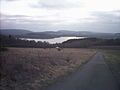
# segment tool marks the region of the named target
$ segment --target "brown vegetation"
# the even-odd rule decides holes
[[[82,64],[86,62],[89,58],[95,54],[95,50],[89,49],[63,49],[59,51],[56,49],[48,49],[30,48],[8,48],[8,51],[3,52],[2,51],[0,55],[1,59],[1,66],[0,70],[1,74],[1,88],[7,90],[35,90],[39,89],[43,86],[45,86],[47,85],[58,78],[74,70]]]
[[[120,50],[116,50],[112,49],[114,50],[104,50],[104,52],[105,60],[113,74],[118,82],[118,83],[120,87]]]

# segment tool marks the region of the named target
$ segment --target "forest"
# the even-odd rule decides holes
[[[1,47],[22,47],[27,48],[25,47],[36,48],[54,48],[58,46],[58,47],[65,48],[87,48],[102,46],[120,46],[120,38],[112,39],[108,39],[92,38],[76,39],[71,39],[66,41],[62,43],[51,44],[47,42],[42,42],[40,41],[36,42],[33,40],[34,41],[22,40],[11,35],[6,36],[4,35],[0,35],[0,43]]]

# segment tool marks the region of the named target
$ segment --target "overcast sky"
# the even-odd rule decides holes
[[[53,30],[51,31],[62,30],[66,30],[87,31],[106,32],[120,32],[120,0],[0,0],[0,9],[1,7],[0,14],[1,28],[5,28],[24,29],[35,31],[48,31]]]

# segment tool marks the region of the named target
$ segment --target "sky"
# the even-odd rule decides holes
[[[23,29],[40,32],[41,31],[55,31],[59,30],[86,31],[105,32],[109,32],[113,33],[119,32],[120,34],[120,0],[0,0],[0,28],[5,29]]]

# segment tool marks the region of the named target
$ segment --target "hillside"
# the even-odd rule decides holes
[[[96,32],[82,31],[73,31],[62,30],[58,31],[51,31],[39,32],[35,32],[24,35],[21,37],[23,37],[27,38],[25,37],[30,38],[45,38],[43,39],[54,38],[58,37],[73,36],[84,37],[95,38],[106,38],[104,39],[116,38],[116,34],[112,33],[100,33]],[[117,35],[117,38],[120,37],[120,36]]]
[[[120,46],[120,39],[119,38],[117,39],[106,39],[92,38],[87,38],[83,39],[73,39],[63,42],[62,45],[63,47],[72,48],[89,48],[99,46]]]
[[[0,29],[0,33],[6,35],[23,35],[24,33],[24,35],[28,33],[32,33],[32,31],[20,29]]]
[[[98,38],[107,39],[120,38],[120,33],[102,33],[96,32],[82,31],[70,31],[66,30],[52,31],[37,32],[33,32],[28,30],[14,29],[1,29],[0,32],[1,34],[6,35],[13,35],[17,37],[24,38],[34,38],[43,39],[47,39],[59,37],[72,36],[84,37],[93,38]]]
[[[23,40],[16,38],[13,36],[8,36],[0,35],[0,39],[1,43],[0,41],[1,46],[12,47],[27,47],[42,48],[55,48],[57,46],[65,48],[89,48],[99,46],[119,46],[120,48],[120,41],[119,37],[118,39],[106,39],[92,38],[76,39],[71,39],[62,43],[56,44],[50,44],[47,42],[40,42],[42,41],[37,42],[33,41]]]

